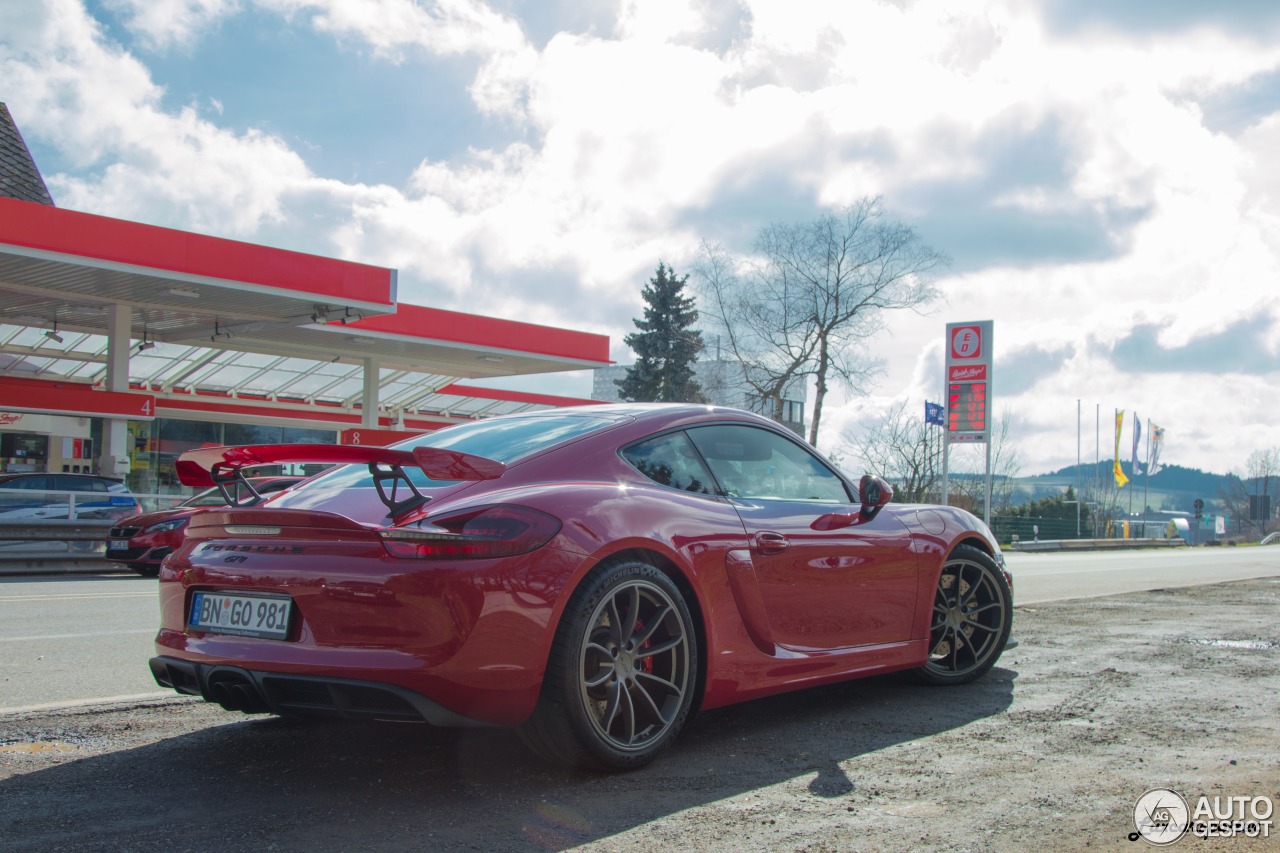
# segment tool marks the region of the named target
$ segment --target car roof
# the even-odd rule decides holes
[[[603,403],[597,404],[530,411],[501,416],[491,420],[559,416],[570,414],[611,419],[642,421],[675,419],[694,416],[711,416],[756,423],[777,428],[777,423],[761,415],[738,408],[709,404],[673,403]]]
[[[0,483],[37,476],[56,476],[62,478],[70,478],[88,481],[103,481],[109,483],[120,484],[124,482],[120,479],[100,475],[66,472],[52,472],[19,472],[0,474]]]
[[[0,480],[19,480],[31,476],[72,476],[79,480],[105,480],[109,483],[119,483],[120,480],[97,474],[74,474],[69,471],[14,471],[8,474],[0,474]]]

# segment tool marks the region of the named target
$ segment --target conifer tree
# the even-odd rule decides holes
[[[677,278],[673,270],[660,261],[656,274],[641,292],[645,302],[644,319],[634,319],[638,331],[625,337],[624,341],[637,355],[636,363],[627,369],[625,379],[615,380],[621,399],[634,402],[705,402],[700,386],[694,379],[693,364],[704,347],[701,332],[690,328],[699,319],[694,297],[685,295],[684,288],[688,275]]]

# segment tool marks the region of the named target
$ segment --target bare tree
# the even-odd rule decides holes
[[[903,401],[891,407],[876,421],[859,430],[847,429],[841,432],[842,446],[841,456],[856,460],[863,468],[861,472],[879,474],[894,486],[894,499],[901,502],[924,502],[936,499],[939,484],[942,429],[926,425],[921,417],[908,414],[907,402]]]
[[[989,437],[991,444],[992,512],[1009,507],[1017,488],[1017,480],[1021,473],[1020,459],[1010,436],[1012,417],[1008,409],[1002,411]],[[981,507],[985,504],[985,449],[980,445],[971,445],[971,452],[960,455],[958,447],[953,450],[948,472],[950,477],[949,493],[961,497],[961,505]]]
[[[734,358],[742,365],[751,389],[773,404],[776,418],[781,419],[784,390],[797,379],[814,378],[816,389],[808,440],[816,445],[825,399],[833,381],[856,391],[882,368],[882,362],[870,356],[864,342],[883,327],[882,311],[905,308],[920,310],[938,296],[932,277],[948,263],[946,256],[926,245],[910,226],[887,220],[879,198],[865,198],[842,210],[802,224],[770,224],[758,234],[750,259],[736,259],[721,247],[704,243],[694,273],[701,291],[704,315],[722,336]]]
[[[726,346],[732,359],[741,365],[744,379],[750,389],[773,410],[772,417],[779,422],[783,419],[784,393],[793,382],[811,374],[808,365],[816,346],[811,328],[796,319],[793,302],[786,281],[778,299],[759,298],[750,292],[750,282],[757,278],[754,267],[739,271],[739,262],[721,247],[704,242],[692,270],[697,279],[703,307],[702,316],[718,329],[718,340]]]
[[[881,475],[895,487],[895,499],[904,502],[935,502],[940,500],[944,430],[930,427],[924,422],[922,410],[912,414],[907,401],[893,405],[876,421],[860,429],[846,429],[841,434],[843,444],[838,456],[855,460],[865,466],[868,472]],[[1010,438],[1011,416],[1007,410],[1002,413],[992,436],[993,508],[1000,509],[1010,505],[1021,470],[1019,457]],[[985,455],[974,465],[977,455],[959,456],[954,448],[949,498],[953,504],[968,509],[981,508],[985,500]]]
[[[1083,500],[1094,509],[1095,536],[1099,538],[1108,538],[1116,533],[1115,522],[1120,513],[1122,487],[1117,485],[1113,473],[1112,460],[1102,460],[1093,482],[1084,482]]]
[[[1247,527],[1253,528],[1259,537],[1265,535],[1273,518],[1257,519],[1251,517],[1251,498],[1269,496],[1271,505],[1277,504],[1277,492],[1280,488],[1280,448],[1254,450],[1247,459],[1243,473],[1233,473],[1228,482],[1219,492],[1219,497],[1229,515],[1237,521],[1238,528],[1242,533]]]

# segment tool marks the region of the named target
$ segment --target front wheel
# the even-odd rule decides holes
[[[1011,591],[1003,573],[990,556],[973,546],[959,545],[942,568],[934,599],[927,664],[915,671],[918,677],[928,683],[942,685],[966,684],[982,676],[993,666],[1005,647],[1012,627],[1013,609]]]
[[[647,765],[673,742],[688,719],[697,682],[698,655],[697,638],[690,612],[678,588],[662,571],[643,561],[624,561],[600,568],[575,592],[566,609],[552,649],[539,704],[532,718],[520,730],[525,743],[543,757],[569,765],[629,769]]]

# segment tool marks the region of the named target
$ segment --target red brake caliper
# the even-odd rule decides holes
[[[653,669],[653,662],[652,657],[645,657],[640,667],[647,673],[652,673]],[[638,632],[644,629],[643,620],[637,619],[635,629]],[[647,639],[639,648],[646,648],[652,645],[652,639]]]

